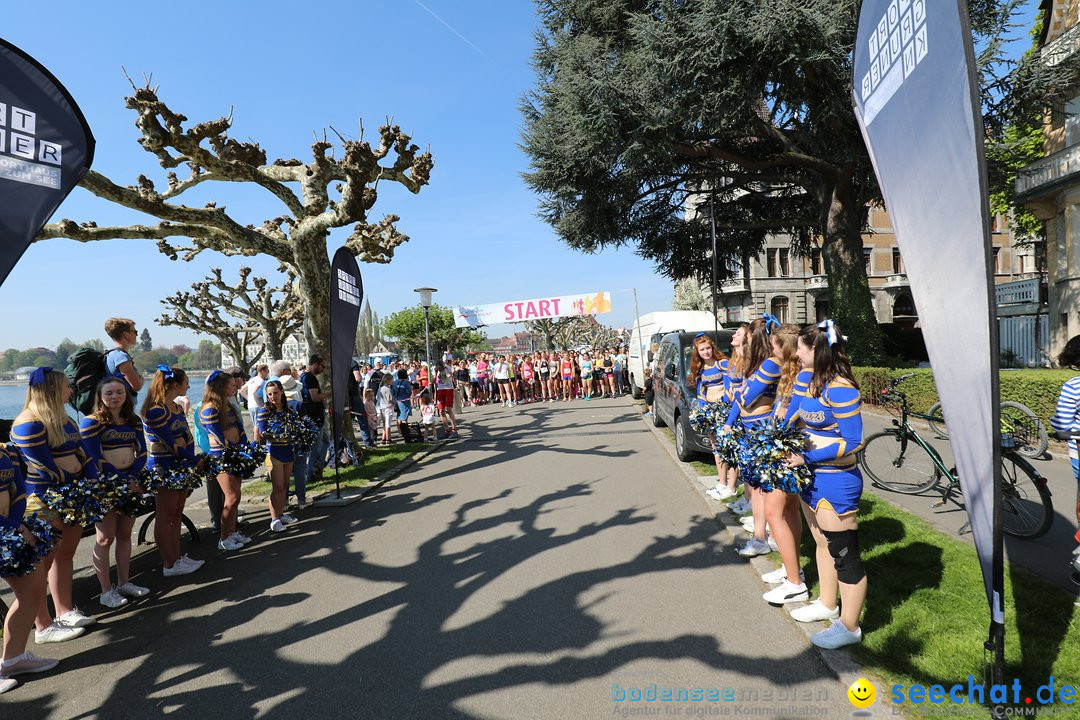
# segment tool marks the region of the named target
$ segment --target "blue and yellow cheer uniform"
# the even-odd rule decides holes
[[[7,515],[0,514],[0,527],[16,529],[21,525],[24,518],[27,498],[26,482],[19,466],[16,448],[12,445],[0,445],[0,493],[9,493],[9,507]]]
[[[220,457],[230,445],[225,436],[226,421],[222,418],[217,408],[211,405],[204,404],[201,408],[199,414],[199,421],[207,433],[210,446],[210,455]],[[239,432],[239,444],[245,446],[248,442],[243,424],[232,403],[227,403],[226,413],[229,421]]]
[[[798,420],[799,412],[802,402],[807,396],[810,382],[814,372],[809,369],[802,369],[797,375],[793,384],[791,397],[785,402],[778,400],[774,406],[773,415],[778,423],[789,424]]]
[[[733,425],[737,419],[745,426],[751,426],[771,417],[778,383],[782,370],[774,358],[770,357],[764,360],[758,368],[733,395],[732,407],[727,419],[727,425]],[[769,403],[758,403],[765,398]]]
[[[291,437],[279,437],[275,435],[267,436],[269,423],[276,417],[294,412],[288,409],[284,411],[272,412],[263,407],[256,412],[256,424],[268,451],[268,457],[271,463],[276,465],[294,462],[295,458]]]
[[[148,468],[152,469],[156,467],[166,469],[171,467],[175,458],[175,449],[178,440],[186,443],[179,456],[190,461],[195,460],[195,442],[183,410],[175,412],[161,405],[154,405],[148,409],[143,420],[143,426],[149,448]]]
[[[808,395],[800,403],[799,416],[805,424],[811,447],[804,455],[807,464],[812,466],[814,473],[814,483],[802,491],[802,499],[815,511],[824,505],[831,508],[840,516],[857,512],[863,486],[863,479],[857,464],[856,454],[863,442],[860,392],[845,378],[835,378],[826,385],[819,398]]]
[[[55,447],[50,446],[45,427],[41,421],[33,419],[13,425],[10,439],[19,450],[27,466],[26,490],[27,494],[26,509],[27,513],[38,513],[51,520],[57,520],[59,516],[44,503],[44,495],[48,489],[83,479],[93,481],[98,479],[97,463],[92,461],[85,451],[79,431],[71,419],[66,419],[63,426],[65,436],[63,442]],[[81,470],[73,474],[63,470],[56,465],[55,458],[75,457],[81,465]]]
[[[715,363],[712,367],[707,366],[703,367],[699,378],[697,382],[696,391],[697,402],[699,407],[703,407],[709,402],[707,399],[708,391],[711,387],[722,386],[725,384],[725,373],[727,360]]]
[[[99,476],[120,475],[134,479],[145,468],[147,461],[147,448],[142,426],[133,426],[126,423],[117,424],[103,423],[93,416],[85,416],[81,422],[80,429],[84,448],[91,459],[97,463]],[[133,455],[133,464],[122,470],[109,463],[104,456],[106,450],[129,449]]]

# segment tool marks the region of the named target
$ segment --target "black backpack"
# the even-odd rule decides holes
[[[107,354],[119,349],[115,347],[103,353],[91,347],[84,347],[69,356],[65,374],[74,389],[70,404],[85,416],[93,410],[97,385],[107,374],[106,361]]]

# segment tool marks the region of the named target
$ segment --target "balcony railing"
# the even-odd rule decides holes
[[[906,273],[894,273],[886,276],[884,287],[889,288],[894,288],[909,287],[909,282]]]
[[[806,278],[806,289],[811,290],[828,289],[828,281],[826,275],[814,275]]]
[[[746,292],[750,292],[750,286],[749,279],[744,276],[739,278],[731,278],[720,281],[719,292],[722,294],[732,294]]]
[[[1043,47],[1040,51],[1040,58],[1046,66],[1051,67],[1058,65],[1080,50],[1080,25],[1074,25],[1057,38]]]
[[[995,287],[996,300],[997,306],[1034,303],[1040,302],[1040,290],[1041,282],[1039,278],[1023,280],[1000,284]]]
[[[1080,145],[1073,145],[1028,165],[1019,171],[1015,183],[1016,199],[1021,202],[1038,196],[1043,189],[1062,184],[1066,181],[1080,177]]]

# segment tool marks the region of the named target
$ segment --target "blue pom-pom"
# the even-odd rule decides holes
[[[170,490],[188,493],[202,485],[206,475],[205,471],[201,470],[195,462],[182,457],[175,458],[168,467],[157,465],[148,472],[145,487],[152,492],[156,492],[160,490]]]
[[[813,482],[813,470],[805,465],[793,468],[787,466],[786,461],[792,454],[802,454],[806,448],[806,435],[802,428],[780,422],[774,418],[747,429],[741,446],[740,476],[753,486],[768,491],[779,490],[793,495]],[[742,474],[745,465],[747,475]]]
[[[264,463],[266,456],[266,450],[257,443],[232,445],[225,449],[222,455],[212,457],[210,461],[215,474],[225,473],[241,478],[251,478],[257,469]]]
[[[22,576],[32,572],[37,563],[51,552],[57,540],[55,529],[51,523],[35,515],[30,515],[23,518],[22,522],[35,538],[35,544],[30,544],[16,528],[0,527],[0,577]]]
[[[294,412],[273,413],[267,423],[267,430],[264,434],[264,439],[268,436],[276,440],[289,441],[297,452],[306,452],[314,444],[320,431],[312,419]]]
[[[128,482],[126,478],[121,479],[116,475],[110,475],[97,480],[79,479],[57,487],[49,488],[42,498],[48,507],[58,513],[63,523],[70,526],[88,526],[99,521],[108,513],[127,490]]]

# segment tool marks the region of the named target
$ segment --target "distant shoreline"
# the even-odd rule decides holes
[[[0,387],[26,386],[27,380],[0,380]],[[192,378],[205,378],[210,374],[211,370],[192,370],[190,371],[186,371],[188,376]],[[148,381],[150,378],[144,378]]]

